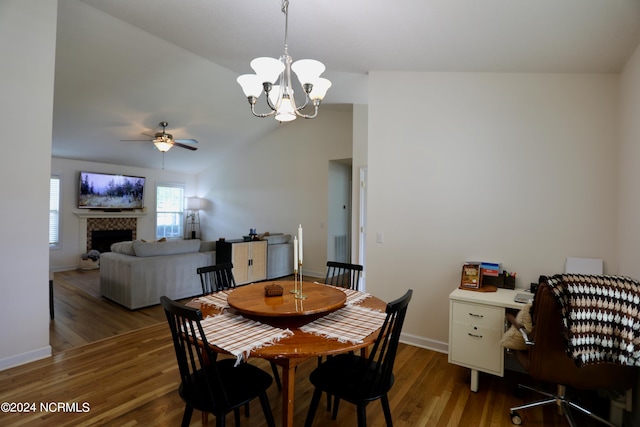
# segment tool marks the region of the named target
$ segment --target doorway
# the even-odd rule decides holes
[[[352,200],[351,188],[352,182],[352,159],[329,160],[328,187],[328,210],[327,233],[327,260],[349,263],[351,263],[352,244],[351,240]]]

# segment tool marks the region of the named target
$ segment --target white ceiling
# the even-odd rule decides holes
[[[59,15],[54,108],[53,155],[109,163],[152,168],[162,168],[162,157],[150,143],[123,143],[120,139],[137,139],[142,132],[153,133],[159,121],[166,120],[175,138],[195,138],[201,142],[197,152],[174,148],[165,155],[165,168],[193,173],[202,170],[218,152],[250,142],[277,126],[275,119],[254,119],[234,77],[251,71],[249,61],[258,56],[280,56],[284,42],[284,20],[280,0],[59,0]],[[369,0],[289,0],[289,52],[294,60],[306,57],[321,60],[327,67],[326,76],[334,82],[321,108],[366,101],[366,74],[370,71],[410,71],[618,73],[640,41],[640,0],[402,0],[388,3]]]

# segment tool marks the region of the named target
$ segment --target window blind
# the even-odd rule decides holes
[[[59,245],[60,213],[60,176],[51,176],[50,181],[50,201],[49,224],[49,245]]]

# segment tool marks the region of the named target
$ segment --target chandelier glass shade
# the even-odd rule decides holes
[[[279,59],[268,57],[259,57],[251,61],[250,65],[256,74],[246,74],[239,76],[237,80],[250,104],[253,115],[261,118],[273,116],[280,122],[292,121],[299,117],[311,119],[317,117],[319,106],[331,85],[329,80],[320,76],[325,70],[325,66],[319,61],[311,59],[304,59],[293,62],[292,58],[288,53],[287,37],[288,27],[288,0],[282,0],[282,11],[285,15],[285,39],[284,52]],[[304,103],[299,106],[295,102],[291,71],[295,72],[305,95]],[[267,113],[256,113],[255,106],[257,100],[264,91],[267,104],[271,111]],[[305,114],[301,111],[311,102],[314,108],[313,114]]]

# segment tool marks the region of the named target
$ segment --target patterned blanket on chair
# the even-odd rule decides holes
[[[601,363],[611,363],[623,365],[640,366],[640,282],[627,277],[600,275],[559,274],[547,279],[561,309],[567,341],[567,354],[573,358],[578,366]]]

